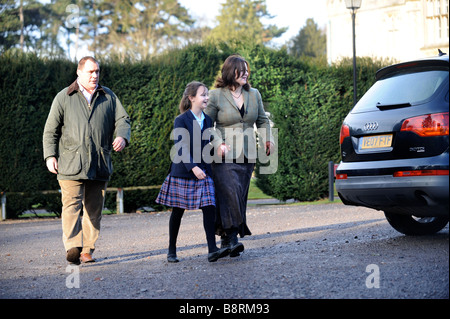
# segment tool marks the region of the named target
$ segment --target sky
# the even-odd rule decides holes
[[[276,45],[281,45],[299,33],[300,29],[304,27],[308,18],[313,18],[319,27],[324,27],[327,23],[326,0],[266,0],[267,9],[269,14],[276,17],[267,21],[265,24],[273,24],[279,27],[289,27],[283,36],[272,41]],[[180,4],[187,8],[191,15],[196,18],[199,24],[214,27],[215,18],[220,14],[221,4],[225,3],[225,0],[179,0]]]

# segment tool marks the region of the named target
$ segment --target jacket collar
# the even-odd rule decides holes
[[[77,79],[68,87],[67,94],[67,95],[71,95],[75,92],[81,91],[80,90]],[[103,88],[99,83],[96,90],[94,93],[100,91],[106,94],[105,90]]]
[[[239,110],[232,96],[231,91],[229,88],[222,88],[223,91],[226,98],[235,109],[239,111]],[[249,92],[242,88],[242,92],[244,100],[244,109],[246,112],[248,107],[249,101]]]
[[[204,119],[204,124],[202,130],[203,131],[207,128],[211,127],[212,126],[212,122],[209,116],[203,111]],[[194,123],[191,121],[196,121],[196,119],[190,109],[182,113],[188,118],[189,122],[190,123]]]

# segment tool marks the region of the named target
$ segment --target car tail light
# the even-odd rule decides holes
[[[409,171],[398,171],[393,174],[394,177],[402,177],[421,176],[434,176],[445,175],[449,175],[449,170],[413,170]]]
[[[407,119],[402,123],[401,131],[410,131],[423,137],[449,135],[449,112],[444,113],[428,114],[420,116]]]
[[[342,180],[343,179],[347,179],[347,174],[336,174],[336,179]]]
[[[340,144],[342,144],[344,139],[345,139],[345,138],[350,136],[350,131],[348,126],[344,124],[341,126],[340,135]]]

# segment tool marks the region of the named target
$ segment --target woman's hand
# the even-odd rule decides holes
[[[201,170],[198,166],[194,166],[196,167],[192,168],[192,171],[196,177],[200,180],[204,179],[206,178],[206,174],[204,173],[202,169]]]
[[[222,143],[218,148],[217,153],[219,157],[225,157],[225,156],[228,152],[229,150],[230,152],[231,148],[230,146],[225,144],[226,143]]]
[[[274,143],[270,141],[267,141],[265,145],[265,147],[266,155],[269,156],[272,152],[273,154],[274,147]]]

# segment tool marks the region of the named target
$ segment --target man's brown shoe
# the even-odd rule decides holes
[[[74,247],[67,250],[66,255],[66,260],[71,263],[78,264],[80,263],[80,250],[78,247]]]
[[[80,259],[82,263],[86,263],[95,262],[95,259],[93,259],[91,254],[87,253],[83,253],[80,255]]]

